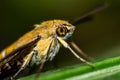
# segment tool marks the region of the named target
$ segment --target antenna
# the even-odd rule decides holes
[[[92,15],[108,7],[108,4],[101,4],[99,5],[95,8],[89,11],[85,14],[77,18],[72,21],[71,20],[71,24],[75,25],[85,22],[90,21],[92,19]]]

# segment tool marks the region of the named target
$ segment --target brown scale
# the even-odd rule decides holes
[[[24,57],[28,54],[25,53],[29,53],[32,49],[31,48],[34,48],[32,47],[30,48],[27,48],[22,50],[18,52],[18,54],[14,56],[13,57],[9,62],[8,60],[7,64],[11,65],[10,66],[6,66],[8,65],[4,64],[1,66],[0,67],[1,71],[0,76],[0,80],[4,80],[4,78],[11,76],[13,76],[21,67],[24,61]],[[18,65],[17,61],[21,63],[21,64]],[[9,68],[10,67],[12,68]]]
[[[1,66],[0,69],[1,69],[0,80],[1,80],[7,77],[15,74],[20,68],[22,64],[20,64],[18,65],[17,61],[19,60],[12,62],[12,64],[10,63],[6,63],[10,65],[9,66],[5,65]],[[24,61],[19,61],[21,63]],[[9,67],[10,67],[10,68],[9,69]]]

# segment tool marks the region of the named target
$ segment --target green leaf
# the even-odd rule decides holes
[[[89,66],[84,65],[86,66],[76,65],[72,66],[59,69],[51,71],[49,71],[40,75],[39,78],[41,80],[62,80],[60,79],[64,80],[62,79],[67,80],[93,80],[104,79],[106,77],[117,74],[118,73],[120,73],[120,63],[119,65],[120,61],[120,56],[118,57],[116,57],[105,60],[98,62],[96,62],[92,65],[94,65],[94,69]],[[19,79],[22,80],[32,80],[36,78],[35,75],[33,75]]]

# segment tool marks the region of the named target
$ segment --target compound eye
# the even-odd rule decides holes
[[[66,27],[58,27],[56,31],[57,35],[60,36],[65,36],[68,31]]]

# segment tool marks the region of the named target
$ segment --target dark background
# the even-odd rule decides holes
[[[52,19],[72,20],[81,15],[94,8],[98,5],[101,4],[105,4],[103,3],[110,5],[105,9],[93,15],[93,19],[90,21],[76,26],[76,30],[73,36],[73,41],[84,51],[89,55],[93,56],[96,60],[101,59],[105,59],[111,57],[120,55],[120,1],[118,0],[1,0],[0,3],[0,50],[1,50],[9,45],[16,40],[25,33],[30,30],[33,29],[33,25],[36,24],[40,23],[40,22]],[[79,62],[67,49],[61,48],[58,55],[56,56],[55,61],[56,61],[58,66],[60,65],[61,66],[72,65],[77,63],[78,64]]]

